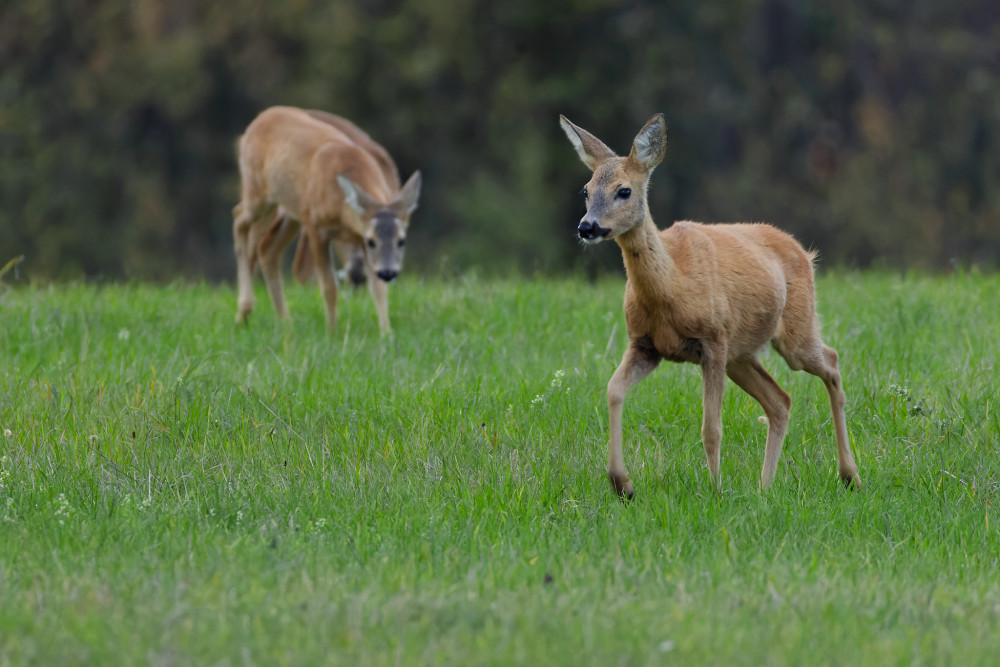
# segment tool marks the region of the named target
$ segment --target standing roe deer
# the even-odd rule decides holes
[[[342,129],[349,122],[326,114],[288,107],[273,107],[264,111],[252,122],[238,143],[243,197],[234,209],[234,235],[239,287],[237,322],[245,321],[254,304],[251,275],[255,255],[259,258],[265,281],[279,318],[288,318],[280,271],[280,256],[302,227],[304,240],[300,243],[296,274],[300,280],[315,272],[325,301],[329,328],[336,328],[337,284],[330,267],[329,244],[335,240],[363,246],[365,267],[382,334],[390,333],[386,284],[398,275],[403,259],[406,229],[419,197],[421,181],[419,170],[400,189],[398,172],[385,151],[391,168],[360,139],[369,137],[359,130],[352,136]]]
[[[634,140],[629,157],[619,157],[599,139],[560,116],[561,126],[583,162],[594,174],[583,190],[587,210],[577,229],[585,244],[614,239],[621,249],[627,275],[624,308],[630,344],[608,385],[609,427],[608,476],[620,497],[631,498],[634,492],[625,467],[622,449],[622,414],[626,391],[647,376],[662,359],[700,364],[703,377],[703,409],[702,438],[713,483],[720,484],[721,403],[726,375],[763,406],[769,424],[760,483],[765,489],[773,480],[787,428],[791,399],[765,370],[756,355],[769,340],[794,371],[802,369],[823,379],[830,397],[839,458],[839,475],[846,485],[860,488],[860,477],[849,446],[837,353],[821,341],[815,306],[812,255],[789,235],[767,224],[727,224],[709,225],[683,221],[661,231],[656,228],[648,208],[647,193],[650,175],[666,152],[666,124],[662,113],[651,117]]]

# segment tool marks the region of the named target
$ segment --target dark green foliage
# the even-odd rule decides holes
[[[646,117],[661,110],[670,122],[670,153],[654,180],[652,212],[662,226],[675,219],[772,221],[821,251],[829,264],[945,267],[953,262],[995,265],[1000,249],[997,140],[1000,13],[984,0],[814,3],[768,1],[671,3],[576,0],[484,3],[465,0],[251,2],[14,0],[0,18],[0,263],[24,253],[23,273],[37,277],[109,276],[166,279],[179,274],[229,280],[233,272],[229,213],[238,193],[234,140],[258,111],[278,103],[327,109],[354,119],[391,150],[405,174],[419,167],[426,176],[425,196],[411,238],[409,268],[426,271],[478,268],[489,272],[617,268],[615,253],[579,253],[573,233],[581,206],[575,194],[586,176],[556,124],[561,112],[623,151]]]

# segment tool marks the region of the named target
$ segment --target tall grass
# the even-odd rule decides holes
[[[621,280],[403,282],[390,292],[395,338],[379,339],[371,300],[361,291],[341,299],[340,329],[330,335],[314,289],[289,288],[290,323],[276,321],[262,288],[249,327],[234,327],[235,290],[198,285],[30,287],[0,295],[0,663],[544,663],[728,662],[785,664],[992,663],[1000,648],[998,469],[997,367],[1000,348],[999,278],[966,273],[948,277],[842,274],[819,279],[825,339],[841,353],[852,442],[865,487],[853,494],[838,484],[832,423],[823,384],[765,352],[764,363],[793,397],[792,420],[776,482],[767,493],[757,490],[765,434],[760,407],[730,384],[724,399],[723,490],[712,490],[700,441],[700,376],[695,366],[664,365],[630,393],[625,410],[625,457],[639,495],[628,507],[618,501],[605,480],[606,410],[603,390],[625,347]]]

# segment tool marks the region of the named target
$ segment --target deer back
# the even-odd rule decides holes
[[[364,234],[348,207],[344,207],[345,196],[338,184],[337,175],[346,174],[374,198],[386,202],[390,200],[390,189],[378,164],[371,154],[334,126],[315,119],[303,110],[287,107],[272,107],[259,115],[249,126],[240,141],[240,166],[244,176],[244,199],[254,204],[266,203],[280,206],[292,217],[305,223],[340,231],[344,225],[359,238]]]

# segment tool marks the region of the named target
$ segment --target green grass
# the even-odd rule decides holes
[[[338,332],[328,334],[315,289],[290,287],[291,323],[277,322],[262,288],[249,327],[234,327],[235,291],[231,286],[68,286],[19,288],[0,295],[0,430],[4,430],[0,498],[0,664],[314,664],[318,663],[573,664],[991,664],[1000,652],[1000,539],[997,365],[1000,360],[1000,278],[966,273],[946,278],[845,273],[818,280],[825,339],[841,353],[851,435],[865,489],[853,494],[839,485],[830,412],[822,383],[765,352],[764,363],[793,397],[792,422],[774,487],[757,490],[765,432],[758,405],[729,384],[724,402],[723,491],[712,491],[700,439],[700,377],[696,366],[664,365],[629,394],[625,415],[626,461],[639,495],[626,507],[605,482],[606,384],[625,347],[621,281],[423,282],[410,275],[390,291],[395,339],[381,341],[367,293],[345,295]]]

